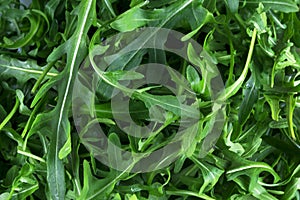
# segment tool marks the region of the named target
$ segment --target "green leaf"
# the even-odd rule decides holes
[[[18,81],[20,84],[24,84],[26,82],[31,79],[35,79],[37,80],[42,73],[45,68],[38,65],[37,65],[36,61],[28,59],[29,60],[23,61],[9,57],[5,55],[0,55],[0,77],[4,80],[8,78],[15,77]],[[53,69],[54,70],[50,70],[46,75],[47,80],[48,79],[57,75],[57,71]]]
[[[250,189],[252,194],[253,194],[253,196],[259,199],[265,199],[272,200],[276,200],[277,198],[269,193],[265,188],[258,184],[254,184],[256,185],[254,187]]]
[[[79,197],[77,198],[80,200],[85,200],[97,198],[103,198],[101,199],[107,198],[108,194],[113,190],[114,186],[114,184],[111,184],[112,177],[107,177],[103,179],[96,179],[96,178],[92,176],[91,170],[89,164],[85,159],[83,163],[84,171],[84,179],[83,188]],[[105,188],[105,189],[103,192],[99,193],[97,192],[103,188]]]
[[[41,19],[39,16],[37,17],[32,13],[28,12],[27,15],[24,16],[24,18],[27,18],[30,22],[30,29],[28,33],[24,36],[23,37],[16,40],[10,39],[6,37],[3,38],[4,43],[0,43],[0,47],[12,49],[16,49],[30,44],[31,43],[33,38],[38,31],[40,27]]]
[[[300,10],[299,9],[295,1],[289,0],[265,0],[261,1],[255,0],[256,1],[251,0],[246,2],[250,4],[255,3],[263,3],[265,7],[278,11],[288,13],[292,12],[296,12]]]
[[[175,3],[164,9],[156,9],[152,11],[144,10],[141,7],[147,4],[148,2],[146,1],[132,8],[124,13],[118,18],[110,24],[112,28],[122,32],[130,31],[148,24],[153,26],[154,24],[158,24],[158,27],[162,27],[166,25],[172,18],[182,11],[187,7],[194,1],[191,0],[180,0]],[[131,24],[126,22],[131,21]]]
[[[27,163],[21,168],[18,175],[14,180],[12,184],[12,188],[9,195],[8,199],[12,198],[15,199],[25,199],[28,197],[38,189],[38,183],[33,175],[34,167],[31,165]]]
[[[142,9],[139,7],[143,5],[139,5],[137,6],[132,8],[121,15],[119,16],[117,20],[114,21],[109,25],[113,28],[117,30],[122,32],[131,31],[135,29],[143,26],[151,22],[152,21],[156,21],[160,14],[163,12],[159,10],[150,12]],[[132,23],[127,23],[129,21]]]
[[[67,64],[64,70],[59,76],[52,80],[52,83],[40,89],[44,93],[54,84],[59,83],[58,90],[59,94],[58,103],[54,110],[40,118],[40,119],[47,118],[56,118],[50,122],[47,120],[46,122],[51,123],[51,141],[49,149],[49,153],[47,159],[47,178],[52,199],[64,199],[66,190],[64,180],[65,173],[63,161],[61,160],[69,154],[71,150],[70,135],[70,124],[68,120],[68,112],[71,101],[70,96],[74,79],[80,63],[85,55],[84,51],[85,47],[84,43],[87,38],[87,33],[93,21],[95,10],[95,0],[89,0],[78,5],[79,12],[78,15],[78,25],[75,32],[65,45],[62,45],[67,49],[62,49],[61,55],[67,52]]]
[[[175,115],[180,116],[190,117],[195,119],[199,118],[199,113],[197,109],[197,108],[183,104],[182,103],[183,100],[178,98],[179,97],[169,95],[159,96],[154,95],[146,93],[137,93],[133,94],[135,98],[137,98],[145,103],[146,107],[149,109],[153,106],[158,106],[168,111],[172,111]]]
[[[121,151],[119,151],[119,148],[121,148],[121,144],[120,139],[116,133],[111,133],[108,138],[109,140],[112,144],[108,146],[107,153],[108,151],[108,160],[111,166],[117,166],[124,163],[121,153]],[[123,163],[118,163],[121,162]]]
[[[187,73],[186,71],[187,77],[187,79],[189,83],[190,83],[192,88],[196,93],[200,93],[201,90],[200,85],[200,78],[198,73],[195,69],[195,68],[189,65],[187,68]]]
[[[9,199],[9,195],[10,196],[8,192],[4,192],[6,193],[2,193],[0,196],[0,200],[5,200]]]
[[[117,70],[119,71],[109,72],[105,72],[105,76],[106,76],[112,80],[133,80],[140,79],[144,78],[144,75],[137,72],[131,71],[127,71]]]
[[[21,90],[16,90],[16,94],[18,98],[20,103],[19,110],[19,111],[21,114],[30,116],[31,112],[27,106],[25,105],[24,104],[24,95]]]
[[[200,189],[199,194],[203,194],[204,192],[213,188],[218,181],[221,176],[224,172],[223,170],[216,168],[218,167],[213,167],[213,166],[205,162],[201,162],[201,161],[195,158],[193,158],[193,163],[194,161],[198,168],[199,167],[202,173],[204,182]]]
[[[245,89],[243,91],[243,95],[244,95],[239,111],[238,116],[239,118],[238,123],[241,125],[243,125],[246,121],[250,114],[252,110],[254,105],[258,99],[258,88],[257,83],[255,80],[254,76],[252,75],[246,83],[245,85]]]
[[[279,105],[280,97],[276,95],[268,94],[264,94],[265,97],[271,109],[272,114],[272,118],[273,120],[278,121],[279,119],[279,115],[281,110]]]
[[[239,4],[239,0],[226,0],[227,5],[231,13],[237,13],[238,11]]]
[[[258,178],[258,176],[261,172],[265,171],[270,173],[274,177],[274,181],[275,183],[279,181],[280,179],[279,175],[275,172],[273,168],[267,164],[262,162],[259,162],[249,161],[241,158],[237,159],[238,157],[233,158],[235,157],[233,153],[227,154],[230,155],[230,156],[232,164],[230,168],[226,173],[227,176],[229,180],[232,180],[239,176],[244,175],[246,175],[251,178],[251,180],[250,185],[255,183]],[[246,173],[243,172],[245,171]]]
[[[300,184],[300,178],[293,178],[289,184],[288,185],[285,191],[284,190],[284,195],[281,197],[284,199],[289,199],[289,200],[293,199],[299,194]]]
[[[203,5],[198,2],[194,1],[192,5],[192,8],[188,10],[185,16],[186,16],[189,23],[193,31],[192,31],[182,38],[182,41],[186,41],[191,38],[197,33],[198,33],[201,28],[205,25],[210,22],[215,22],[214,19],[213,15],[204,8],[201,6]]]

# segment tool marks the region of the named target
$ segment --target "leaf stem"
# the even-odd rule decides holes
[[[27,69],[16,66],[13,66],[1,64],[0,67],[6,68],[10,69],[24,72],[34,74],[43,74],[43,71],[38,70],[34,69]],[[53,77],[59,75],[56,73],[50,72],[45,75]]]
[[[9,114],[7,116],[2,122],[0,125],[0,130],[4,129],[3,128],[9,121],[13,116],[17,110],[19,106],[20,103],[17,97],[16,100],[15,104],[13,108]]]
[[[234,68],[235,58],[236,50],[235,52],[232,40],[232,34],[229,29],[228,32],[230,35],[229,39],[230,49],[230,65],[228,78],[228,82],[226,83],[231,84],[232,84],[233,80],[234,80],[233,76],[235,75],[233,74]]]
[[[46,162],[44,159],[32,154],[33,153],[29,153],[21,150],[17,150],[17,154],[18,152],[20,154],[34,159],[44,163]]]
[[[237,13],[234,15],[240,25],[241,25],[246,31],[247,27],[244,22],[241,16]]]
[[[225,89],[225,93],[226,94],[222,93],[221,94],[217,100],[218,100],[222,102],[226,100],[230,97],[234,95],[239,89],[242,85],[246,77],[250,64],[254,48],[257,33],[257,29],[255,27],[252,34],[252,38],[251,40],[248,54],[246,62],[243,70],[242,73],[238,79],[231,85],[227,88]]]
[[[44,78],[48,73],[51,68],[52,68],[55,63],[56,62],[52,62],[50,63],[49,63],[39,78],[36,82],[31,91],[32,93],[36,93],[35,92],[39,86],[41,82],[42,82]]]
[[[296,137],[293,126],[293,114],[295,102],[293,96],[294,95],[289,95],[287,102],[288,102],[288,126],[290,134],[290,135],[294,141],[295,139],[296,141]]]

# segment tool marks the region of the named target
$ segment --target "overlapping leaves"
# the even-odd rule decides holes
[[[27,8],[16,0],[9,0],[0,3],[0,80],[0,199],[171,199],[177,198],[186,199],[198,198],[207,199],[299,199],[300,139],[299,133],[300,119],[299,78],[300,46],[299,27],[299,0],[251,0],[247,1],[227,0],[223,1],[207,0],[152,1],[134,0],[129,2],[108,0],[102,1],[87,0],[80,3],[76,1],[53,0],[46,2],[33,0]],[[112,70],[105,75],[111,78],[122,77],[122,71],[151,60],[172,66],[188,79],[191,90],[197,94],[201,118],[195,140],[187,151],[182,153],[178,160],[165,169],[142,174],[131,174],[110,169],[93,158],[97,152],[88,152],[82,144],[70,117],[70,101],[73,82],[79,66],[92,48],[105,43],[105,38],[117,32],[124,32],[141,28],[146,26],[164,27],[178,30],[186,34],[183,41],[192,37],[200,43],[213,59],[209,62],[216,63],[226,85],[225,93],[220,93],[217,99],[226,101],[226,121],[220,139],[204,158],[200,156],[203,139],[212,128],[214,116],[211,112],[211,104],[207,88],[211,82],[205,73],[199,74],[192,64],[160,51],[142,50],[119,59],[114,63],[116,71]],[[95,112],[109,139],[115,144],[132,152],[150,152],[167,144],[176,130],[180,113],[176,107],[175,97],[160,86],[147,86],[144,95],[138,95],[131,101],[130,108],[131,115],[137,123],[144,124],[151,118],[164,124],[164,128],[157,134],[146,140],[127,135],[116,126],[108,97],[110,96],[115,85],[101,83],[98,89],[95,104]],[[190,59],[199,60],[199,56],[189,48]],[[168,111],[163,115],[159,115],[162,108]],[[152,114],[158,113],[154,116],[149,115],[149,110],[152,106]],[[173,79],[180,83],[180,79],[174,75]],[[134,79],[137,74],[128,77]]]

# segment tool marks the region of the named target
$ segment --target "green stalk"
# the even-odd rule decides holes
[[[45,97],[43,97],[37,104],[34,108],[22,132],[21,137],[23,138],[25,137],[28,130],[30,129],[33,122],[36,116],[36,113],[40,107],[44,102],[45,101]],[[24,148],[26,148],[26,142],[28,138],[26,138],[24,144]]]
[[[296,137],[293,126],[293,114],[295,103],[293,96],[294,95],[289,95],[287,102],[288,102],[288,126],[290,134],[290,135],[294,141],[295,139],[296,141]]]
[[[253,52],[256,38],[257,32],[256,28],[254,28],[251,41],[247,58],[244,68],[241,75],[240,76],[234,83],[227,88],[225,90],[225,94],[223,93],[219,96],[217,100],[222,102],[225,101],[232,96],[235,95],[242,85],[246,77],[250,64],[252,57]]]
[[[18,149],[17,152],[18,153],[22,155],[26,156],[39,161],[43,163],[47,163],[46,162],[43,158],[40,158],[40,157],[28,152],[24,151]]]
[[[56,62],[53,62],[49,63],[39,78],[33,87],[31,92],[34,93],[35,93],[35,92],[39,86],[41,82],[42,82],[44,78],[48,73],[49,71],[55,63]]]
[[[13,108],[9,114],[7,116],[2,122],[0,125],[0,129],[1,131],[4,127],[9,121],[13,116],[17,110],[19,106],[20,103],[17,97],[16,100],[15,104]]]
[[[235,56],[235,51],[233,45],[232,39],[233,38],[229,37],[230,51],[230,65],[228,79],[228,84],[231,84],[233,82],[234,78],[233,79],[234,73],[233,75],[234,70]],[[229,32],[230,34],[231,36],[231,32]]]

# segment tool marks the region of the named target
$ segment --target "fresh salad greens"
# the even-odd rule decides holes
[[[113,200],[172,199],[228,199],[289,200],[300,199],[300,27],[299,0],[87,0],[51,0],[47,1],[33,0],[1,0],[0,8],[0,200],[13,199],[109,199]],[[186,112],[187,116],[196,103],[199,108],[198,128],[186,127],[187,135],[181,139],[189,144],[189,148],[170,154],[177,157],[176,161],[163,168],[144,173],[117,170],[100,162],[96,142],[104,142],[91,133],[88,138],[83,138],[93,124],[99,124],[110,143],[133,154],[150,154],[172,142]],[[180,49],[182,43],[193,39],[203,47],[210,60],[205,60],[191,45],[187,46],[188,61],[179,56],[161,49],[138,49],[116,59],[106,71],[100,71],[90,76],[99,75],[103,78],[96,83],[88,81],[88,74],[82,75],[79,68],[88,68],[91,63],[98,62],[95,52],[102,54],[108,51],[125,48],[127,44],[121,34],[142,30],[148,27],[169,29],[185,34],[180,40],[164,45],[170,48]],[[175,94],[170,89],[158,84],[141,85],[132,95],[125,110],[130,118],[141,127],[152,124],[161,126],[148,137],[141,137],[131,126],[127,127],[128,134],[119,127],[117,115],[122,117],[122,112],[116,114],[111,99],[117,89],[130,94],[130,82],[144,78],[141,73],[129,71],[135,67],[146,63],[158,63],[169,66],[177,73],[170,72],[179,92],[185,90],[195,95],[196,101],[178,110],[178,101],[185,101],[188,96]],[[86,103],[92,107],[79,107],[88,114],[94,112],[95,121],[79,121],[86,126],[79,132],[74,121],[74,86],[77,78],[87,85],[95,86],[93,99],[86,98]],[[210,88],[214,88],[213,76],[206,72],[215,73],[208,63],[217,66],[226,88],[213,98]],[[215,131],[216,115],[212,102],[224,102],[224,120],[217,127],[221,134],[216,138],[211,138],[210,132]],[[117,164],[120,154],[113,148],[107,148],[108,162]],[[208,149],[203,148],[207,138],[212,142]],[[91,95],[82,90],[81,99]],[[118,34],[110,47],[111,38]],[[156,77],[163,79],[158,72]],[[154,161],[148,165],[157,165]],[[199,63],[199,67],[192,63]]]

